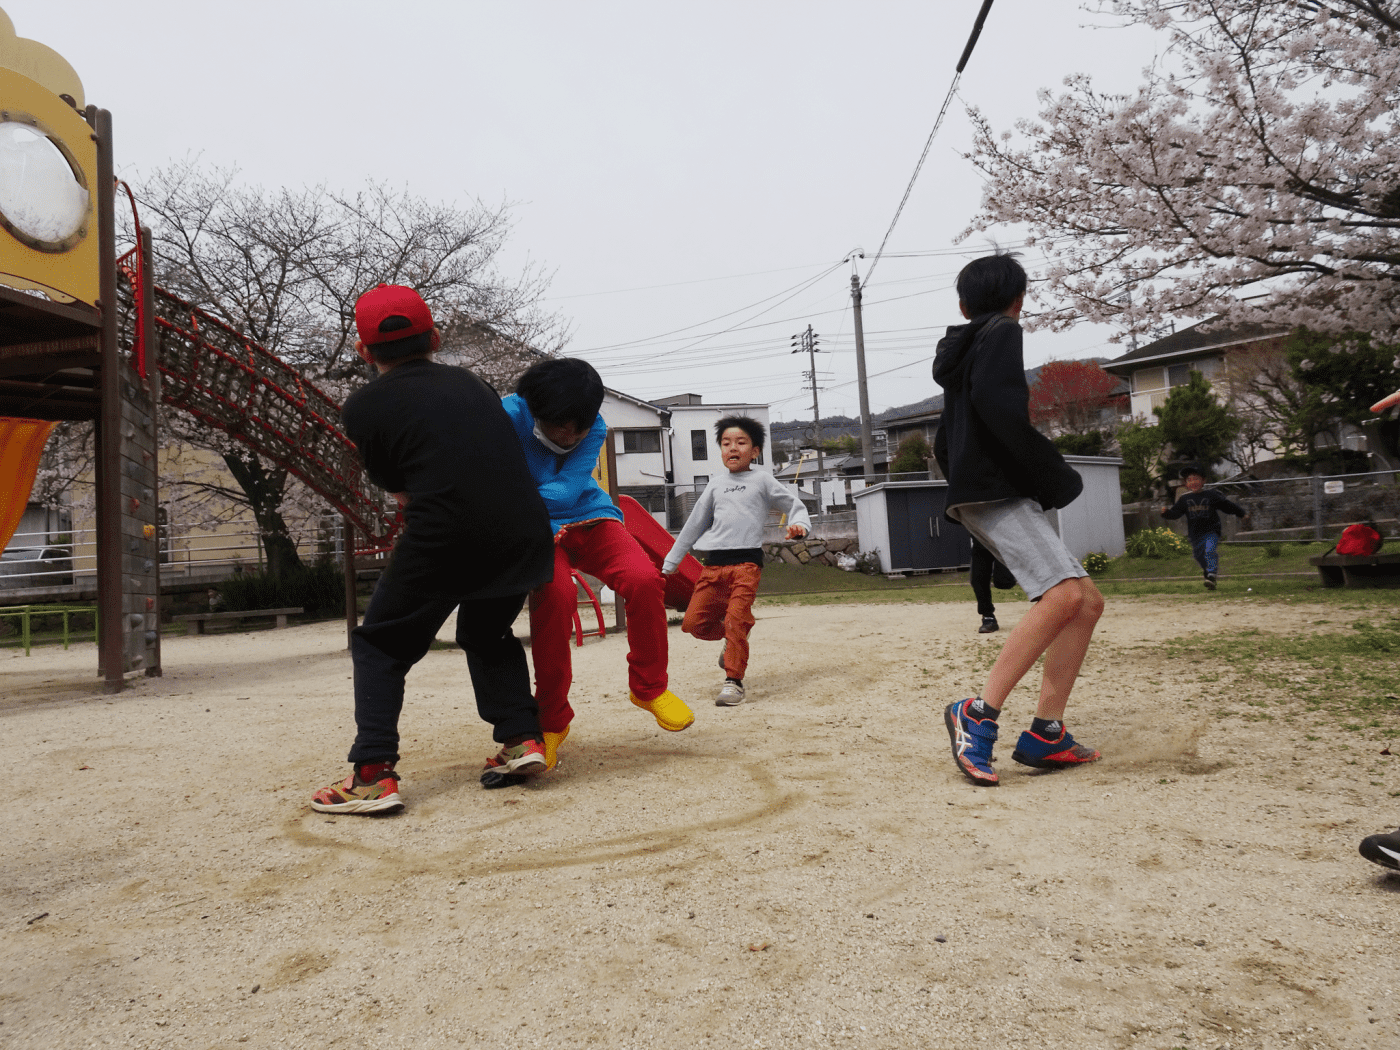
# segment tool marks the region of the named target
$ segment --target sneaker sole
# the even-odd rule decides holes
[[[1059,754],[1070,754],[1066,752],[1062,752],[1056,755],[1041,757],[1029,755],[1019,750],[1013,750],[1012,757],[1015,762],[1034,768],[1051,769],[1060,769],[1097,762],[1102,756],[1098,751],[1093,751],[1092,757],[1078,757],[1060,758]]]
[[[543,754],[533,753],[508,762],[492,771],[504,774],[526,775],[544,771],[547,767],[547,761]]]
[[[994,771],[990,777],[965,762],[958,752],[956,717],[952,712],[959,704],[954,704],[945,709],[944,715],[945,725],[949,735],[953,758],[958,770],[973,783],[979,786],[997,786],[1000,781]]]
[[[736,706],[744,702],[745,696],[725,696],[721,695],[715,699],[716,706]]]
[[[361,814],[394,812],[404,809],[404,804],[399,795],[395,793],[375,799],[359,799],[331,804],[313,801],[310,806],[316,811],[326,813],[338,813]]]
[[[480,776],[480,781],[484,789],[495,789],[524,784],[533,778],[529,776],[516,774],[508,774],[493,770],[487,770]]]

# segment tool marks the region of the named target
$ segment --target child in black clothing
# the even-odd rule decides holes
[[[377,378],[348,397],[341,418],[371,480],[393,494],[403,508],[406,524],[360,626],[351,635],[357,736],[348,757],[355,770],[349,777],[316,793],[311,804],[318,812],[385,813],[404,808],[398,792],[399,721],[407,671],[426,654],[440,627],[456,608],[456,639],[466,654],[479,714],[493,725],[500,752],[487,761],[482,784],[495,787],[545,768],[543,740],[523,647],[511,628],[531,589],[552,579],[554,556],[549,518],[510,422],[494,389],[467,369],[433,362],[441,338],[426,305],[414,289],[380,284],[356,302],[357,352],[380,373]]]
[[[1204,478],[1202,469],[1194,464],[1189,464],[1180,471],[1187,490],[1174,505],[1161,511],[1163,517],[1171,520],[1187,515],[1188,537],[1194,557],[1203,570],[1205,589],[1216,590],[1218,571],[1217,549],[1222,527],[1219,510],[1245,518],[1248,512],[1215,490],[1203,490]]]

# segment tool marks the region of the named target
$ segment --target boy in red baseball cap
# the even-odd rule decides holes
[[[361,624],[352,633],[356,734],[348,759],[355,767],[350,777],[316,793],[311,806],[321,812],[382,813],[403,809],[398,790],[399,722],[407,670],[425,655],[446,618],[457,609],[456,639],[464,649],[480,715],[493,725],[500,752],[487,761],[482,784],[496,787],[545,768],[543,743],[524,650],[511,628],[531,590],[552,579],[554,555],[550,520],[497,392],[469,370],[432,361],[441,337],[422,298],[412,288],[382,284],[360,296],[355,308],[359,355],[380,374],[348,398],[341,417],[371,480],[393,494],[404,509],[405,526]]]

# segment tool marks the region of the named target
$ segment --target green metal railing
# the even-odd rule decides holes
[[[69,615],[79,613],[93,613],[93,641],[97,640],[98,607],[93,605],[37,604],[0,607],[0,617],[14,617],[20,619],[22,642],[26,657],[30,655],[32,644],[31,620],[35,616],[62,615],[63,628],[62,633],[63,646],[65,650],[69,648],[70,636]]]

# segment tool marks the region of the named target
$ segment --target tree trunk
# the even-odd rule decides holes
[[[301,567],[296,545],[280,512],[286,483],[286,471],[281,469],[268,470],[255,453],[232,452],[222,454],[227,467],[246,495],[257,524],[266,559],[266,572],[276,578],[283,578]]]

